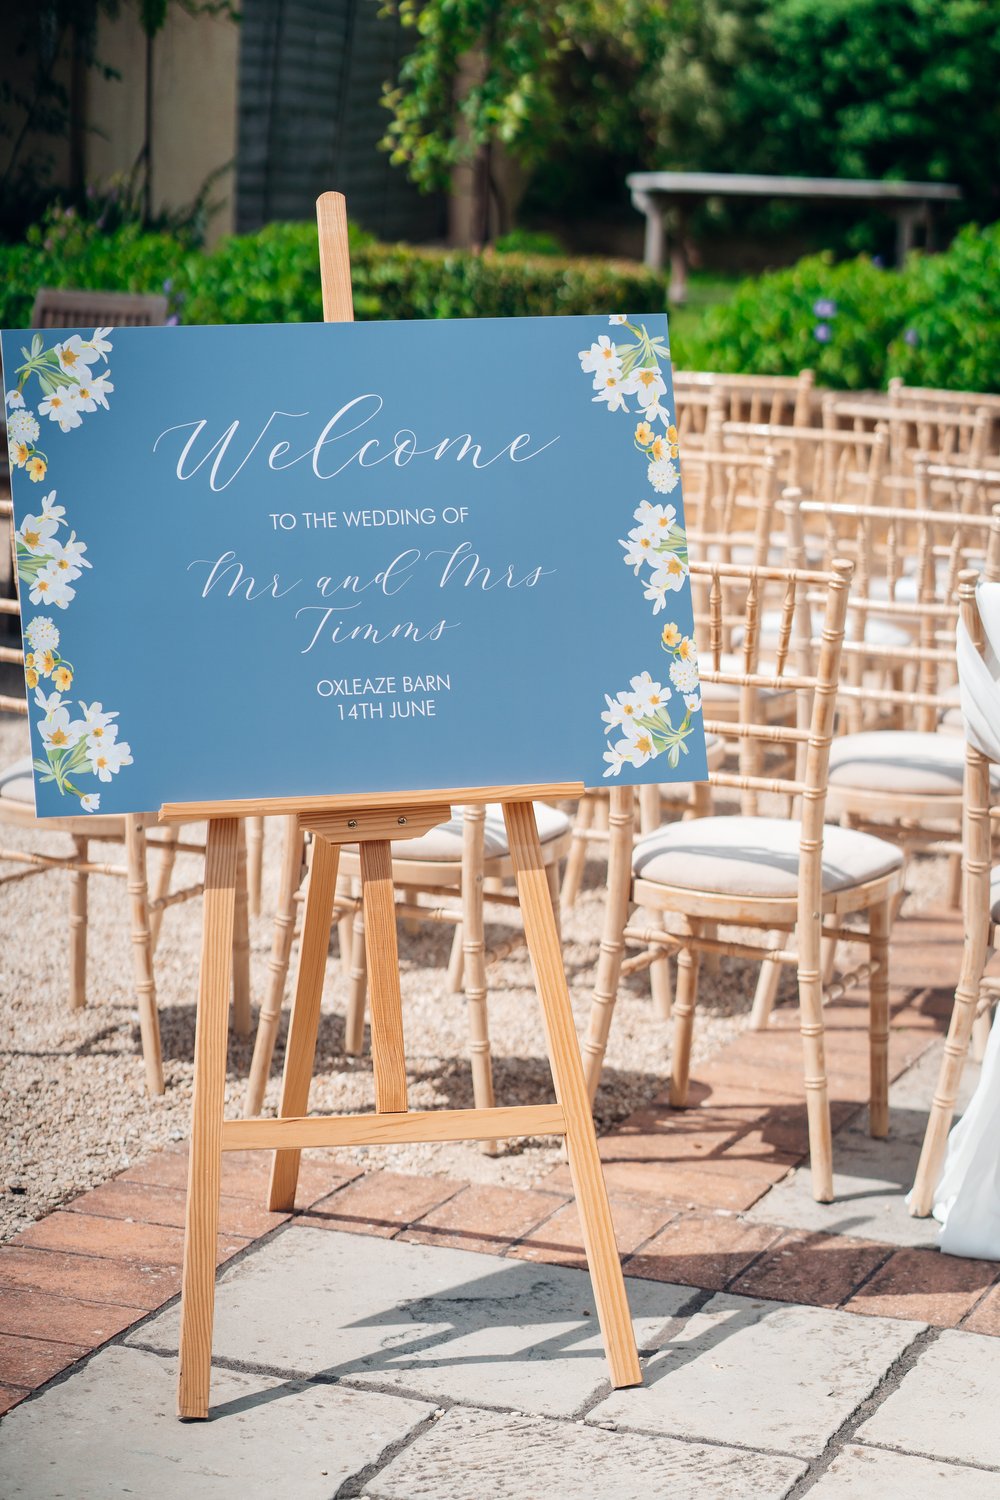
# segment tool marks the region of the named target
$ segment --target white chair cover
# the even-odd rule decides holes
[[[987,1044],[980,1080],[964,1116],[950,1133],[943,1171],[935,1191],[933,1213],[943,1226],[939,1238],[940,1250],[957,1256],[1000,1259],[1000,1010]],[[977,599],[986,637],[985,655],[980,656],[960,621],[957,643],[961,703],[968,741],[992,760],[1000,763],[1000,583],[980,583],[977,588]]]

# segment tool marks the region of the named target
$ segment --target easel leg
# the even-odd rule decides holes
[[[322,993],[333,915],[333,903],[339,859],[339,848],[316,834],[300,945],[297,976],[286,1049],[279,1117],[300,1116],[306,1113],[314,1062]],[[273,1212],[293,1209],[301,1153],[297,1148],[275,1151],[270,1182],[269,1207]]]
[[[642,1379],[582,1065],[533,809],[531,803],[507,803],[503,809],[526,935],[544,1016],[550,1062],[557,1099],[564,1110],[568,1159],[575,1192],[599,1320],[615,1388],[640,1384]]]
[[[196,1027],[194,1083],[182,1285],[178,1414],[182,1418],[206,1418],[208,1414],[221,1165],[221,1139],[224,1105],[228,1008],[232,966],[238,827],[237,819],[210,820],[206,856],[202,954]]]

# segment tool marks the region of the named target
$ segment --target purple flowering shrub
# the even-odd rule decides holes
[[[947,251],[934,255],[913,253],[902,270],[884,269],[866,256],[835,264],[829,255],[811,256],[791,267],[738,284],[729,303],[708,310],[702,332],[688,339],[683,354],[687,367],[742,373],[796,374],[802,368],[814,368],[818,383],[842,389],[878,389],[894,376],[902,376],[907,383],[945,388],[1000,391],[1000,223],[981,229],[972,224],[961,231]]]

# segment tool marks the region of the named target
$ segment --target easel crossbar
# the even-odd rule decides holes
[[[306,1148],[476,1140],[543,1135],[566,1135],[565,1113],[558,1103],[535,1106],[498,1107],[483,1109],[392,1112],[354,1116],[319,1116],[229,1120],[222,1124],[222,1151]]]

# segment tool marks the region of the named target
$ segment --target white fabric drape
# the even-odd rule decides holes
[[[935,1191],[933,1214],[943,1225],[939,1238],[940,1250],[954,1255],[991,1259],[1000,1258],[1000,1009],[988,1040],[979,1083],[967,1111],[950,1133],[944,1167]],[[968,741],[992,760],[1000,763],[1000,583],[980,583],[977,587],[977,600],[986,638],[986,653],[981,657],[960,620],[957,643],[961,703]]]

